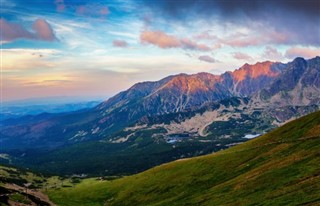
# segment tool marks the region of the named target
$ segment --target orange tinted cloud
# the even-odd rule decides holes
[[[175,48],[180,47],[180,41],[175,37],[171,35],[168,35],[163,32],[159,31],[145,31],[141,33],[140,38],[141,42],[143,43],[147,43],[155,45],[161,48]]]
[[[161,48],[167,49],[170,48],[180,48],[190,50],[196,50],[207,51],[211,49],[207,46],[203,44],[199,44],[191,40],[186,38],[182,39],[180,39],[172,35],[169,35],[161,31],[150,31],[146,30],[141,33],[140,38],[141,42],[143,43],[152,44]]]
[[[320,49],[318,48],[300,47],[292,47],[286,51],[285,56],[290,59],[298,57],[311,58],[315,57],[316,56],[320,56]]]
[[[48,23],[43,19],[37,19],[33,24],[32,28],[33,28],[37,35],[39,39],[47,41],[54,41],[56,39],[52,29]]]

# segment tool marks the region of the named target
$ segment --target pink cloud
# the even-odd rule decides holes
[[[241,60],[245,60],[250,61],[254,59],[250,56],[244,53],[240,52],[235,52],[234,54],[233,52],[233,57],[236,59]]]
[[[210,49],[209,47],[203,44],[199,44],[189,39],[181,39],[180,41],[182,48],[187,49],[194,50],[209,51]]]
[[[122,40],[113,40],[112,44],[113,44],[114,47],[119,47],[123,48],[128,47],[128,43],[126,41]]]
[[[201,57],[200,55],[198,59],[201,61],[204,61],[210,63],[214,63],[217,61],[215,59],[207,55],[202,55]]]
[[[12,23],[9,22],[4,19],[0,19],[2,37],[1,41],[6,41],[10,42],[19,39],[31,39],[47,41],[53,41],[57,39],[55,36],[53,31],[50,25],[43,19],[37,19],[33,24],[32,28],[33,32],[31,32],[26,29],[21,25],[20,24]]]
[[[32,27],[34,31],[35,31],[38,38],[39,39],[46,41],[54,41],[56,38],[50,25],[43,19],[38,19],[33,23]]]
[[[316,56],[320,56],[320,49],[318,48],[300,47],[292,47],[287,50],[285,54],[285,57],[291,59],[298,57],[302,57],[307,58],[307,59],[312,58]]]
[[[186,38],[182,39],[180,39],[172,35],[169,35],[161,31],[147,31],[147,30],[142,32],[140,36],[140,40],[142,43],[151,44],[165,49],[172,48],[180,48],[190,50],[196,50],[207,51],[211,49],[207,46],[203,44],[199,44],[191,40]]]
[[[161,48],[175,48],[180,47],[180,40],[175,37],[171,35],[168,35],[163,32],[159,31],[143,31],[140,36],[140,39],[142,43],[146,43],[155,45]]]
[[[24,27],[18,24],[12,23],[9,22],[3,19],[0,19],[0,27],[2,35],[2,37],[1,41],[12,41],[18,39],[24,38],[29,39],[33,39],[34,37],[34,36],[31,32],[27,31]]]

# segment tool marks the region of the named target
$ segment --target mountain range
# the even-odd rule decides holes
[[[89,110],[43,116],[39,115],[25,121],[18,119],[14,121],[4,121],[0,131],[2,145],[5,151],[10,157],[8,161],[18,165],[24,165],[62,174],[83,173],[89,173],[96,171],[100,173],[115,174],[135,173],[159,164],[176,159],[210,153],[246,141],[246,135],[259,135],[288,121],[298,117],[318,110],[320,103],[320,56],[308,60],[297,58],[287,64],[283,63],[266,61],[252,65],[246,64],[232,72],[226,72],[220,75],[214,75],[209,73],[187,74],[181,74],[170,76],[158,81],[137,83],[127,90],[120,93]],[[117,163],[113,163],[114,158],[118,158]],[[68,161],[68,165],[62,164]]]

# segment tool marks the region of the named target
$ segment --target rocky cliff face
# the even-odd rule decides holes
[[[253,96],[252,98],[254,102],[266,105],[276,105],[280,106],[291,105],[303,105],[320,104],[320,56],[312,59],[308,60],[301,58],[297,58],[293,61],[287,64],[283,73],[276,78],[269,86],[263,89]]]
[[[206,112],[206,105],[236,97],[251,99],[248,103],[243,103],[242,108],[236,108],[239,118],[243,112],[237,110],[247,110],[248,115],[257,108],[263,111],[265,116],[274,117],[280,123],[294,117],[306,114],[317,109],[320,104],[320,56],[309,60],[298,58],[288,64],[265,62],[250,65],[246,64],[233,72],[227,72],[221,75],[215,75],[207,73],[200,73],[191,75],[181,74],[167,77],[159,81],[139,83],[109,99],[91,110],[59,115],[55,117],[19,125],[7,126],[0,129],[3,143],[10,142],[10,146],[16,147],[18,141],[13,141],[20,139],[21,147],[27,144],[31,145],[39,140],[39,146],[45,145],[57,145],[57,140],[61,146],[66,142],[79,142],[88,140],[105,138],[118,131],[144,118],[156,118],[161,115],[168,115],[165,119],[171,121],[169,116],[173,116],[177,113],[182,112],[187,113],[188,118],[195,111]],[[205,124],[211,123],[205,116]],[[223,104],[220,112],[224,112],[224,108]],[[305,107],[314,106],[311,110]],[[231,116],[236,112],[230,111]],[[276,110],[279,106],[281,110]]]
[[[253,65],[246,64],[233,72],[227,72],[221,75],[215,75],[207,73],[200,73],[191,75],[183,74],[168,77],[156,82],[150,82],[138,83],[126,91],[120,93],[102,104],[97,108],[109,112],[117,108],[134,104],[136,107],[151,114],[161,114],[181,111],[195,107],[200,107],[209,102],[213,102],[228,98],[235,96],[240,97],[248,97],[270,84],[274,79],[280,75],[285,66],[284,64],[267,61]]]
[[[246,64],[237,70],[223,74],[224,82],[230,81],[231,83],[229,83],[228,87],[234,96],[245,97],[251,96],[251,95],[265,87],[271,83],[275,78],[279,76],[285,67],[285,65],[281,63],[275,63],[268,61],[260,63],[257,63],[253,65]]]

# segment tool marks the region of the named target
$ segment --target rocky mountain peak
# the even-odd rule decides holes
[[[250,78],[255,79],[262,76],[271,76],[273,77],[278,75],[280,73],[277,71],[273,70],[271,66],[275,63],[270,61],[266,61],[264,62],[259,62],[253,65],[245,64],[243,66],[231,73],[235,81],[238,82],[244,81],[245,79]]]
[[[194,93],[198,91],[208,91],[214,89],[216,83],[220,81],[220,76],[215,75],[208,73],[197,73],[199,74],[194,74],[190,75],[184,74],[178,75],[174,77],[164,85],[161,89],[167,90],[171,90],[171,89],[179,91],[183,93]]]

